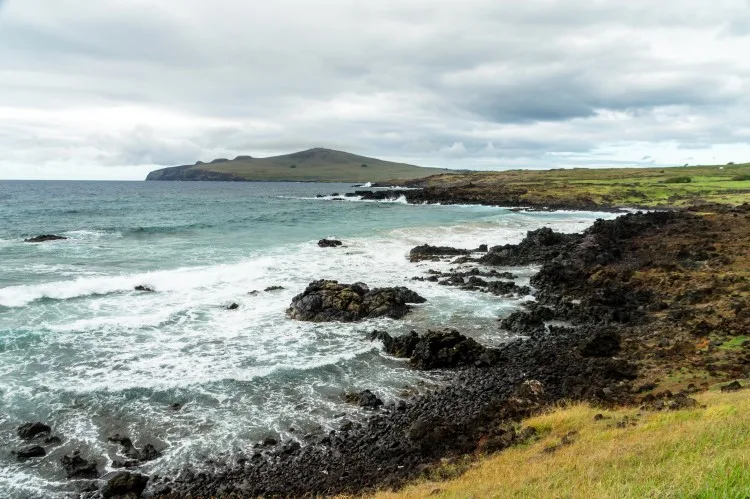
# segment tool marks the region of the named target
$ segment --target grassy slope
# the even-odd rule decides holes
[[[195,168],[205,170],[233,174],[249,180],[348,182],[374,182],[392,179],[415,179],[447,172],[450,170],[431,168],[425,168],[406,164],[389,162],[343,152],[324,149],[312,149],[306,151],[280,156],[265,158],[252,158],[238,159],[223,163],[201,164]]]
[[[448,481],[423,481],[397,493],[385,492],[375,495],[380,499],[422,498],[430,496],[447,498],[488,497],[610,497],[614,498],[673,497],[750,497],[750,389],[727,394],[714,390],[695,396],[706,408],[668,412],[640,412],[636,409],[603,411],[584,405],[572,405],[525,421],[523,425],[535,427],[541,436],[529,444],[506,450],[469,465],[468,471]],[[553,452],[545,452],[546,448],[559,443],[570,432],[576,432],[572,443]],[[445,466],[442,472],[446,477],[463,470]],[[596,413],[603,413],[608,419],[593,421]],[[617,426],[628,417],[623,428]]]
[[[643,168],[543,170],[517,170],[501,172],[470,172],[430,177],[418,182],[419,186],[438,187],[453,187],[471,185],[476,189],[511,188],[521,188],[528,191],[521,198],[533,205],[542,205],[547,201],[561,201],[581,199],[589,199],[601,206],[687,206],[696,201],[736,204],[750,201],[750,164],[739,165],[682,167],[678,168]],[[671,178],[690,176],[691,183],[670,183]]]

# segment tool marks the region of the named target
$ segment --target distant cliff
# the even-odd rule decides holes
[[[192,165],[175,166],[154,171],[148,174],[146,180],[151,181],[298,181],[321,182],[375,182],[396,179],[415,179],[453,171],[435,168],[426,168],[407,164],[390,162],[329,149],[316,148],[291,154],[264,158],[256,158],[249,156],[239,156],[232,160],[222,158],[206,163],[198,162]]]

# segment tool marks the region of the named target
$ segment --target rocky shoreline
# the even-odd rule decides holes
[[[374,187],[385,187],[385,189],[371,190],[357,190],[351,193],[346,193],[344,197],[358,197],[362,200],[369,201],[393,201],[404,198],[408,204],[475,205],[482,205],[495,206],[536,211],[550,211],[563,210],[594,211],[620,213],[626,211],[619,206],[598,203],[588,198],[582,198],[562,201],[556,200],[546,200],[542,202],[531,202],[521,197],[529,191],[523,188],[511,186],[501,187],[494,186],[490,189],[469,185],[454,187],[425,187],[401,189],[388,189],[386,185],[375,184]]]
[[[455,331],[416,333],[394,339],[386,332],[374,332],[372,338],[383,342],[388,354],[408,358],[413,368],[453,368],[451,381],[437,391],[383,407],[361,425],[348,423],[330,434],[305,436],[303,444],[286,442],[256,451],[240,462],[197,473],[186,470],[174,478],[154,480],[152,487],[158,497],[241,496],[295,496],[360,492],[378,488],[399,486],[438,465],[441,459],[494,452],[534,436],[534,430],[518,426],[522,418],[562,400],[585,400],[600,404],[642,403],[648,411],[684,407],[696,403],[689,395],[703,388],[695,383],[663,383],[663,376],[682,364],[704,369],[718,381],[749,374],[750,356],[743,351],[718,352],[710,347],[699,353],[689,347],[707,324],[720,324],[723,335],[717,342],[739,336],[750,327],[747,298],[741,293],[732,293],[737,279],[714,283],[712,291],[676,296],[674,287],[635,280],[636,273],[671,275],[691,279],[689,274],[732,264],[734,247],[722,243],[725,228],[741,229],[740,258],[747,258],[747,230],[750,225],[750,205],[735,208],[713,207],[715,214],[709,218],[684,211],[629,214],[610,221],[600,220],[582,234],[564,235],[545,229],[531,232],[521,244],[490,248],[481,258],[471,258],[465,250],[438,249],[436,257],[455,258],[464,269],[453,274],[453,285],[471,286],[469,278],[493,274],[493,266],[540,264],[542,269],[531,280],[536,300],[500,323],[501,328],[521,335],[519,339],[494,349],[485,348]],[[721,298],[722,291],[729,291],[733,301],[727,310],[717,311],[703,305],[711,296]],[[678,316],[684,319],[678,328],[672,323]],[[425,255],[425,247],[415,253]],[[720,357],[722,368],[714,363]]]
[[[411,251],[412,262],[446,259],[456,265],[450,272],[431,271],[414,279],[504,296],[535,295],[522,309],[498,322],[498,332],[513,332],[517,339],[491,349],[453,330],[416,332],[394,338],[386,331],[373,331],[372,340],[382,342],[386,354],[407,359],[413,369],[441,369],[451,373],[446,384],[435,391],[385,405],[377,396],[377,387],[346,397],[371,415],[361,424],[344,421],[335,432],[303,435],[299,440],[264,442],[235,462],[219,463],[209,469],[185,469],[174,476],[150,477],[145,495],[157,497],[291,497],[353,493],[402,485],[440,466],[441,460],[493,453],[534,437],[535,429],[522,427],[522,419],[560,401],[583,400],[602,405],[641,404],[645,410],[666,410],[695,405],[690,394],[705,388],[708,383],[750,376],[750,340],[737,349],[722,348],[750,331],[750,285],[746,275],[750,256],[750,204],[737,207],[703,206],[700,215],[686,211],[627,214],[610,221],[600,220],[581,234],[561,234],[548,229],[532,230],[520,244],[472,249],[420,246]],[[369,289],[366,285],[316,281],[295,298],[287,314],[298,320],[358,320],[381,316],[401,317],[423,299],[406,288]],[[106,489],[107,498],[142,492],[146,486],[143,476],[124,472],[111,479]],[[534,264],[541,267],[527,288],[517,286],[507,268]],[[693,374],[679,378],[673,373],[687,368]],[[84,497],[99,497],[101,492],[91,490]]]

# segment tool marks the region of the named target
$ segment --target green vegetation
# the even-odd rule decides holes
[[[286,155],[264,158],[241,156],[231,160],[215,160],[209,163],[200,163],[158,170],[149,174],[148,180],[223,180],[353,182],[359,183],[385,181],[391,179],[415,179],[448,172],[452,170],[432,168],[424,168],[412,165],[390,162],[333,150],[317,148]]]
[[[525,421],[524,426],[535,427],[539,436],[535,441],[477,460],[473,464],[445,465],[445,472],[432,472],[420,482],[397,492],[381,492],[374,497],[382,499],[491,497],[607,497],[630,498],[655,497],[750,497],[750,404],[750,390],[721,394],[715,386],[711,391],[695,396],[702,408],[662,412],[643,412],[636,409],[600,410],[584,404],[567,406]],[[562,441],[567,434],[572,442],[552,452],[543,451]],[[605,417],[595,421],[594,416],[600,413]]]
[[[692,178],[688,176],[677,176],[679,177],[674,177],[664,180],[664,183],[671,184],[679,184],[690,183],[692,182]]]
[[[700,166],[669,168],[567,169],[543,170],[515,170],[499,172],[460,172],[448,175],[439,175],[411,182],[395,181],[396,185],[446,188],[457,187],[470,188],[479,194],[501,190],[519,192],[521,201],[533,206],[542,206],[550,202],[569,202],[574,205],[582,201],[605,207],[617,206],[636,207],[683,207],[703,203],[740,204],[750,201],[750,163],[724,166]],[[690,183],[680,179],[690,178]]]

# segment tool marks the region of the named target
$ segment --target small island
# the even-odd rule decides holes
[[[422,167],[408,164],[392,162],[324,148],[314,148],[296,153],[264,158],[255,158],[251,156],[238,156],[232,160],[220,158],[207,163],[199,161],[194,164],[166,168],[154,171],[148,174],[146,181],[278,181],[301,182],[336,182],[349,183],[382,182],[394,179],[403,180],[413,180],[435,175],[455,172],[455,170]]]

